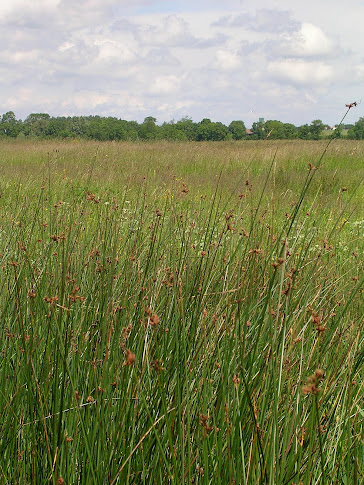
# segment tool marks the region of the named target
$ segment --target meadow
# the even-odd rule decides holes
[[[364,142],[343,140],[321,141],[284,141],[116,143],[112,142],[0,140],[0,482],[4,484],[277,484],[359,484],[364,482],[364,301],[363,297],[364,211]]]

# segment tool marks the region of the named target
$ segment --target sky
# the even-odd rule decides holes
[[[0,114],[11,110],[22,120],[31,113],[44,112],[54,116],[93,115],[109,116],[142,122],[145,117],[152,116],[160,123],[188,116],[197,121],[206,118],[228,124],[233,120],[243,120],[248,127],[260,118],[274,119],[299,125],[319,119],[332,125],[338,123],[345,112],[345,104],[363,99],[363,103],[350,110],[345,122],[353,123],[364,115],[364,30],[361,25],[364,18],[364,0],[333,0],[329,1],[305,0],[180,0],[8,0],[0,4]]]

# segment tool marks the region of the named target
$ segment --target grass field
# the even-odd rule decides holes
[[[326,142],[285,141],[201,143],[153,143],[149,144],[80,142],[0,141],[0,345],[0,482],[4,484],[308,484],[359,484],[364,482],[364,346],[363,260],[364,248],[364,142],[334,140],[325,152]]]

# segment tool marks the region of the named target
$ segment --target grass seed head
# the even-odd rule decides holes
[[[129,366],[134,364],[136,360],[136,358],[135,354],[128,349],[126,349],[126,360],[123,365],[125,366]]]

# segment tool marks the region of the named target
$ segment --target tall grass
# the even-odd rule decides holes
[[[187,144],[160,143],[147,145],[78,143],[3,143],[0,147],[2,163],[0,169],[0,286],[1,331],[0,390],[0,474],[2,483],[105,484],[163,483],[240,484],[359,484],[364,480],[363,407],[363,211],[362,160],[364,145],[356,142],[334,141],[318,171],[316,166],[323,148],[321,144],[292,142],[275,143]]]

